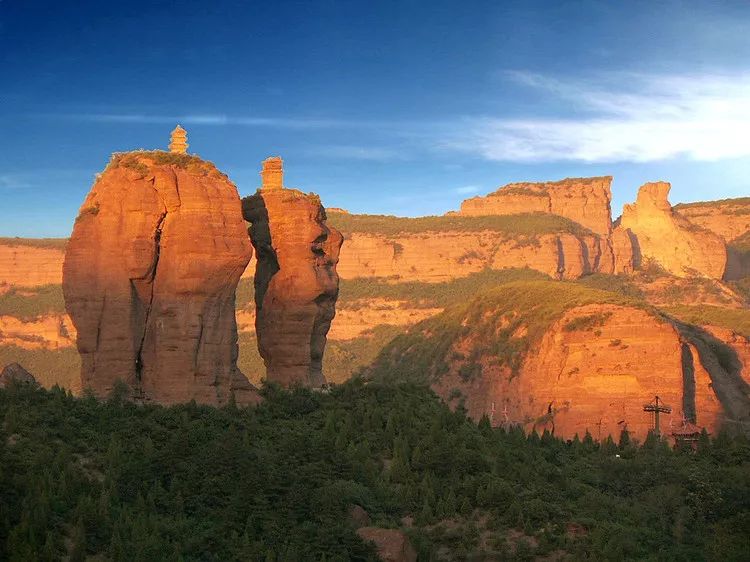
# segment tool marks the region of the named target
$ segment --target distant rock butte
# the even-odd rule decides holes
[[[694,224],[673,210],[668,200],[668,196],[671,186],[666,182],[654,182],[645,184],[640,188],[636,203],[625,206],[618,227],[628,234],[633,242],[636,265],[645,260],[652,260],[677,277],[687,277],[700,276],[716,279],[723,278],[727,263],[727,252],[725,243],[719,236]]]
[[[265,184],[253,195],[242,200],[243,217],[251,223],[250,237],[258,255],[255,275],[256,329],[259,351],[265,362],[268,380],[287,386],[297,385],[318,387],[326,382],[322,372],[322,360],[328,331],[335,314],[335,305],[338,295],[339,280],[336,268],[343,239],[340,233],[326,224],[326,214],[318,196],[282,187],[280,159],[269,159],[264,164],[262,175]]]
[[[546,274],[555,279],[576,279],[591,272],[613,272],[613,256],[608,242],[595,234],[579,236],[568,233],[555,233],[543,234],[527,239],[487,230],[479,232],[448,231],[398,234],[389,236],[359,232],[345,232],[347,243],[342,250],[338,270],[341,278],[376,277],[390,278],[407,281],[441,282],[470,275],[485,269],[530,268]],[[633,261],[626,258],[622,262],[624,268]]]
[[[568,218],[601,236],[608,237],[612,229],[611,210],[611,176],[585,178],[570,178],[554,182],[532,183],[514,183],[506,185],[486,196],[475,197],[464,201],[461,205],[459,215],[507,215],[536,212],[558,215]]]
[[[11,241],[0,243],[0,284],[28,287],[33,287],[51,284],[57,284],[61,282],[64,253],[62,249],[39,247],[23,244],[15,244]]]
[[[99,396],[106,396],[119,378],[128,385],[137,399],[169,404],[193,400],[208,404],[226,404],[232,395],[238,403],[255,403],[258,394],[235,365],[238,352],[234,305],[236,285],[253,252],[247,237],[236,187],[211,164],[193,156],[155,152],[135,152],[116,155],[95,183],[77,218],[65,257],[63,283],[66,307],[77,330],[77,345],[82,361],[81,383]]]

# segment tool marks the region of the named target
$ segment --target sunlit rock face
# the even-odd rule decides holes
[[[63,286],[66,308],[77,330],[77,346],[82,358],[81,386],[105,397],[119,379],[129,386],[135,399],[169,404],[193,400],[208,404],[224,404],[233,397],[239,403],[255,402],[258,395],[235,365],[238,352],[234,302],[237,283],[252,254],[242,218],[240,200],[235,186],[211,164],[193,156],[156,152],[136,152],[116,155],[96,182],[81,208],[68,246],[63,269]]]
[[[505,215],[537,212],[553,214],[568,218],[601,236],[607,237],[612,229],[611,215],[611,176],[586,178],[570,178],[555,182],[533,183],[528,182],[509,184],[486,196],[472,198],[464,201],[461,206],[460,215]]]
[[[257,265],[255,277],[256,327],[259,350],[267,368],[267,380],[286,386],[298,385],[316,387],[326,382],[322,372],[322,360],[328,331],[335,312],[339,283],[336,267],[343,238],[338,231],[326,225],[326,213],[317,196],[281,187],[280,159],[273,159],[273,169],[264,164],[264,186],[254,195],[243,199],[243,216],[251,223],[250,236],[257,253]]]
[[[632,237],[636,262],[651,260],[657,263],[671,274],[680,277],[706,277],[720,280],[724,275],[727,264],[727,255],[726,244],[719,236],[694,224],[673,210],[668,200],[668,196],[671,186],[666,182],[645,183],[640,189],[635,204],[625,205],[619,226]]]

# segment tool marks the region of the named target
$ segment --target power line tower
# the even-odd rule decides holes
[[[658,394],[655,398],[654,402],[644,405],[643,412],[653,413],[653,428],[656,435],[658,438],[660,435],[660,414],[662,413],[671,414],[672,408],[661,403]]]

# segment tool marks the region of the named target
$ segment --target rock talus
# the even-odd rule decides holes
[[[267,379],[285,386],[298,385],[316,387],[326,383],[322,372],[322,361],[328,330],[335,314],[335,305],[338,295],[339,278],[336,269],[343,238],[337,230],[326,225],[326,213],[317,196],[292,189],[282,188],[275,184],[271,187],[261,188],[256,194],[243,199],[243,216],[251,223],[250,237],[258,255],[255,279],[256,328],[259,350],[267,368]]]
[[[90,387],[97,396],[106,396],[118,379],[128,384],[136,398],[169,404],[193,400],[208,404],[225,404],[233,394],[238,403],[256,402],[257,394],[236,366],[238,350],[234,305],[236,285],[253,252],[242,221],[240,198],[234,185],[211,164],[193,156],[153,152],[136,152],[117,155],[97,180],[81,208],[66,253],[63,271],[63,287],[67,310],[77,330],[77,345],[82,361],[82,388]]]

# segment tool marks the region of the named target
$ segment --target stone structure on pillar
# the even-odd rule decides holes
[[[277,156],[275,157],[270,157],[262,162],[262,170],[260,173],[262,180],[262,184],[261,189],[266,190],[274,190],[283,188],[283,162],[281,157]]]
[[[185,154],[189,145],[187,142],[187,132],[178,124],[172,132],[169,147],[169,151],[172,153]]]

